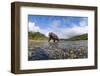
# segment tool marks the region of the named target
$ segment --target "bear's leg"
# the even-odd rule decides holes
[[[49,36],[48,42],[50,42],[51,38]]]
[[[53,42],[55,42],[55,39],[53,39]]]

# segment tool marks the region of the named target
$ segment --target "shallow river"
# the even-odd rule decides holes
[[[88,56],[88,50],[87,43],[88,45],[87,40],[81,40],[79,41],[62,41],[54,43],[52,42],[42,41],[38,42],[40,41],[29,41],[28,52],[28,60],[31,60],[29,61],[34,60],[43,60],[58,59],[74,59],[87,58]]]

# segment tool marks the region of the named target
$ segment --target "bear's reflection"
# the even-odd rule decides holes
[[[59,47],[59,43],[57,42],[49,42],[48,45],[49,48],[52,49],[58,49]]]

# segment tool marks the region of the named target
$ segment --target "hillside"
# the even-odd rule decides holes
[[[38,40],[44,40],[48,38],[43,34],[39,32],[33,32],[35,33],[32,32],[28,32],[28,37],[29,39]]]
[[[68,39],[69,40],[74,40],[72,41],[77,40],[88,40],[88,34],[83,34],[81,35],[75,36]]]

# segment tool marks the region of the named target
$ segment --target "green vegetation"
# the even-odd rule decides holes
[[[43,34],[39,32],[28,32],[28,38],[34,40],[47,40],[48,38]]]
[[[47,40],[49,38],[47,37],[43,34],[39,32],[28,32],[28,38],[34,40]],[[59,39],[62,40],[73,40],[71,41],[80,40],[87,40],[88,38],[88,34],[81,34],[83,35],[74,36],[68,39]]]
[[[78,40],[88,40],[88,34],[83,34],[81,35],[75,36],[68,39],[69,40],[73,40],[71,41]]]

